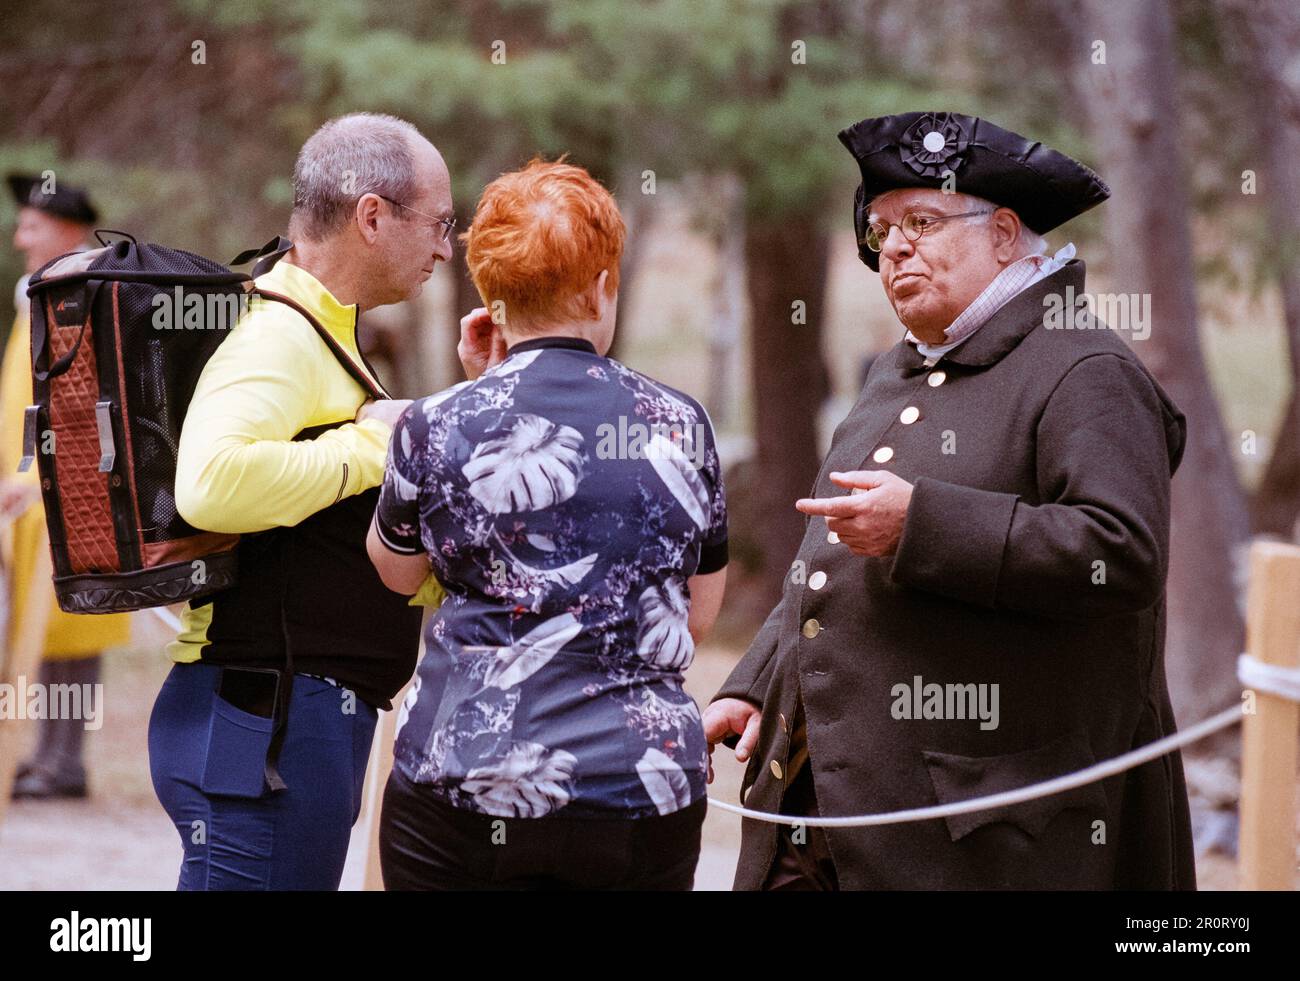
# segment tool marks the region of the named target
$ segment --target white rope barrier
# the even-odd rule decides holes
[[[785,815],[748,809],[709,797],[709,805],[755,820],[782,825],[832,828],[878,826],[936,819],[986,810],[1023,802],[1058,793],[1115,775],[1238,723],[1243,715],[1241,706],[1235,705],[1193,726],[1129,752],[1078,771],[1016,789],[960,802],[884,813],[852,816],[819,816]]]
[[[1244,653],[1238,658],[1238,678],[1245,687],[1262,691],[1291,701],[1300,702],[1300,667],[1289,667],[1262,662]]]
[[[165,607],[153,607],[149,610],[156,615],[165,625],[174,630],[180,631],[181,627],[181,621],[170,610]]]
[[[1233,706],[1189,728],[1085,769],[1013,790],[954,803],[875,814],[851,816],[821,816],[785,815],[753,810],[709,797],[709,804],[722,810],[759,821],[793,826],[838,827],[865,827],[930,820],[993,809],[1056,794],[1112,776],[1159,757],[1239,722],[1243,713],[1240,706]],[[1283,668],[1257,661],[1245,653],[1238,658],[1238,675],[1243,685],[1300,702],[1300,668]],[[180,620],[165,607],[155,607],[150,610],[171,629],[180,630]]]

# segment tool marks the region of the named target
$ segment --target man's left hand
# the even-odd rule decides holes
[[[355,418],[357,423],[372,419],[377,419],[392,427],[396,425],[402,414],[413,402],[409,399],[367,399],[359,408]]]
[[[794,506],[804,514],[825,516],[827,525],[854,554],[875,557],[891,555],[896,551],[910,502],[913,485],[894,474],[886,471],[852,471],[843,473],[833,472],[828,477],[842,487],[857,489],[855,493],[840,497],[798,500]]]

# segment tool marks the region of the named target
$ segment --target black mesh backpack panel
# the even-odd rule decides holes
[[[62,256],[34,274],[30,282],[34,404],[28,408],[24,429],[24,467],[38,463],[59,604],[67,612],[109,613],[156,606],[208,595],[234,585],[237,536],[197,530],[180,517],[175,504],[175,476],[181,427],[204,365],[234,326],[253,290],[252,277],[192,253],[127,239],[100,249]],[[320,323],[290,297],[260,294],[286,304],[306,318],[341,363],[373,398],[386,398],[388,394],[351,361]],[[279,237],[260,249],[242,253],[232,265],[259,258],[252,275],[259,275],[293,246]]]

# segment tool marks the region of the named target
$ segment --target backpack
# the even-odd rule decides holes
[[[22,472],[37,461],[53,564],[55,593],[61,610],[71,613],[110,613],[142,609],[202,597],[235,585],[237,535],[200,531],[177,512],[174,488],[181,426],[203,368],[255,295],[288,304],[305,317],[371,398],[388,397],[343,356],[334,338],[301,306],[289,298],[256,289],[252,282],[293,246],[281,236],[230,261],[233,266],[260,259],[249,275],[199,255],[154,244],[138,244],[132,236],[104,230],[95,232],[103,248],[63,255],[35,272],[29,283],[34,398],[25,415]],[[106,243],[104,234],[122,235],[125,240]]]

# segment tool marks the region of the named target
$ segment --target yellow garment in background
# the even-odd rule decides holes
[[[26,474],[16,472],[22,453],[24,410],[32,403],[33,393],[31,377],[30,320],[20,309],[9,338],[0,372],[0,474],[6,479],[16,479],[40,486],[36,462]],[[107,648],[127,644],[130,636],[129,614],[90,615],[65,613],[53,602],[45,642],[45,656],[50,659],[71,659],[91,656]],[[11,611],[9,635],[5,640],[7,649],[17,636],[32,580],[37,550],[45,542],[45,516],[39,498],[11,527],[0,544],[10,576],[9,607]],[[40,588],[53,589],[49,583],[43,583]]]

